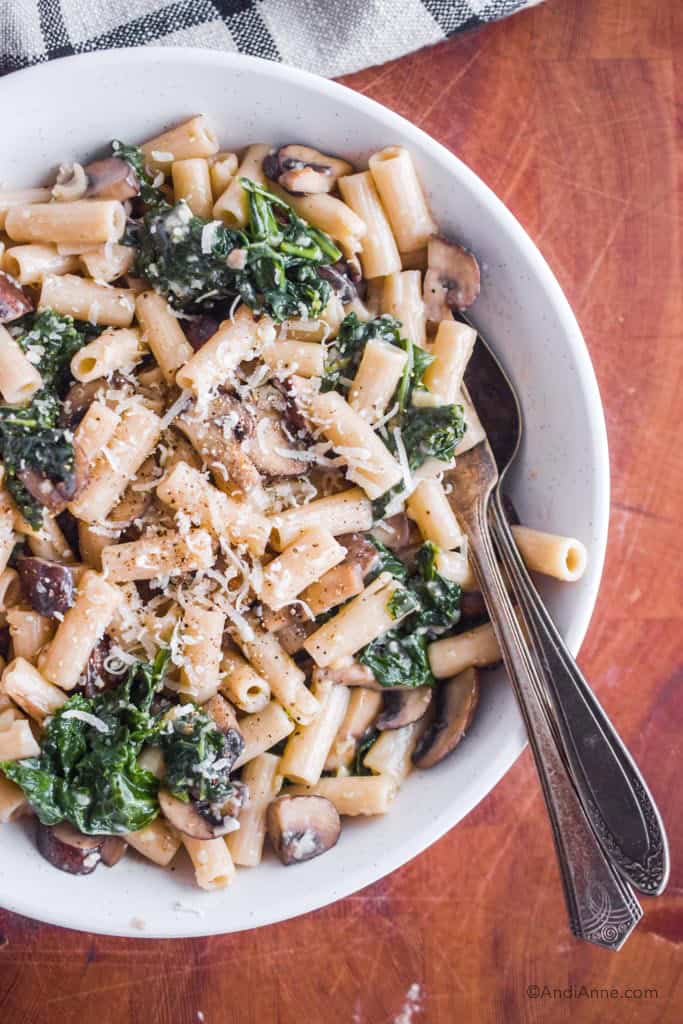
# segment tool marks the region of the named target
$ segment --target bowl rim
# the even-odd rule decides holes
[[[0,91],[16,87],[29,79],[37,84],[78,64],[140,64],[152,62],[182,66],[212,64],[229,73],[248,68],[273,81],[298,81],[308,90],[327,96],[347,112],[358,108],[377,118],[390,130],[393,126],[423,151],[425,157],[457,172],[479,196],[524,253],[558,319],[559,327],[574,359],[587,408],[590,448],[595,466],[593,574],[590,588],[565,631],[565,641],[574,655],[579,651],[592,617],[603,572],[607,541],[610,500],[610,474],[606,424],[596,376],[583,335],[568,301],[545,258],[514,215],[480,177],[443,144],[399,114],[367,96],[337,82],[288,65],[237,53],[193,47],[126,47],[82,53],[40,63],[9,74],[0,83]],[[328,905],[384,878],[433,844],[475,808],[480,801],[492,791],[526,747],[526,738],[522,729],[517,732],[517,740],[487,773],[485,784],[478,787],[462,813],[445,808],[426,830],[362,867],[344,872],[322,897],[312,890],[293,914],[290,909],[256,912],[253,920],[228,930],[236,932],[288,920]],[[36,918],[36,906],[20,893],[3,895],[3,908],[56,926],[138,938],[177,938],[224,934],[226,929],[187,920],[175,927],[149,928],[142,932],[135,929],[107,926],[106,921],[83,923],[84,911],[74,905],[67,913],[47,905]]]

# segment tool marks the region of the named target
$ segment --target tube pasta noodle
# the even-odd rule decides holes
[[[280,704],[272,699],[262,711],[247,715],[239,720],[240,731],[244,740],[244,749],[235,762],[235,768],[238,768],[254,759],[291,734],[295,727],[294,723]]]
[[[36,205],[42,203],[48,203],[51,198],[51,189],[41,187],[16,190],[0,190],[0,229],[4,230],[7,216],[10,209],[16,206]]]
[[[405,352],[378,339],[371,339],[366,346],[357,372],[349,392],[349,406],[369,423],[374,424],[385,412],[402,376],[407,357]]]
[[[221,644],[225,623],[225,615],[216,609],[206,609],[191,605],[185,611],[182,622],[183,662],[181,670],[179,691],[191,697],[199,703],[203,703],[218,692],[220,680],[219,676],[221,660]]]
[[[242,781],[247,785],[250,796],[248,805],[240,814],[240,828],[227,836],[226,841],[234,863],[239,866],[256,867],[261,861],[266,829],[266,813],[268,805],[278,794],[282,784],[282,776],[279,769],[281,759],[273,754],[263,753],[247,763],[242,772]],[[2,794],[0,790],[0,821],[2,810]]]
[[[484,667],[497,663],[501,657],[497,640],[491,623],[486,623],[454,636],[435,641],[428,646],[429,661],[432,672],[437,679],[450,677],[456,675],[470,667]]]
[[[99,282],[111,282],[125,275],[133,268],[135,251],[129,246],[113,243],[107,243],[80,254],[80,262],[88,276]],[[70,272],[57,270],[52,273]]]
[[[218,538],[226,535],[233,544],[245,544],[252,554],[259,556],[264,552],[271,528],[268,519],[243,502],[239,502],[229,497],[212,485],[200,471],[181,461],[173,466],[156,489],[160,499],[174,509],[187,515]]]
[[[370,278],[381,277],[401,271],[401,262],[397,246],[370,172],[366,171],[340,178],[338,183],[341,194],[344,200],[366,225],[367,232],[363,239],[360,257],[365,277]]]
[[[140,855],[165,868],[184,845],[201,889],[224,889],[240,868],[261,863],[267,823],[282,859],[306,859],[332,845],[338,832],[332,808],[300,801],[269,810],[285,782],[288,796],[316,794],[346,816],[384,814],[391,808],[423,731],[439,724],[427,700],[404,701],[401,688],[423,688],[501,658],[491,621],[458,633],[460,591],[479,591],[458,517],[460,456],[486,437],[463,380],[477,333],[455,318],[482,285],[475,256],[439,233],[408,149],[391,145],[375,153],[364,170],[312,147],[234,139],[240,154],[222,148],[209,119],[199,113],[136,147],[112,143],[112,156],[89,165],[72,153],[73,180],[60,188],[0,190],[0,511],[0,622],[9,634],[8,664],[0,662],[0,824],[55,803],[55,817],[86,831],[106,820]],[[578,540],[519,526],[512,530],[528,567],[567,581],[581,577],[587,553]],[[151,786],[129,789],[113,766],[135,761]],[[40,797],[29,765],[5,763],[40,756]],[[98,776],[78,770],[83,751],[97,765]],[[449,409],[461,405],[467,432]],[[435,744],[424,764],[437,760],[443,745]],[[477,615],[478,600],[460,609]]]
[[[219,686],[219,691],[238,708],[248,714],[252,714],[264,710],[270,699],[270,687],[266,680],[261,677],[237,651],[227,650],[223,652],[221,667],[221,680]]]
[[[160,575],[209,569],[214,563],[213,540],[205,530],[191,530],[186,534],[170,532],[159,538],[151,536],[135,541],[110,545],[102,549],[101,556],[104,575],[113,582],[153,579]]]
[[[126,216],[122,203],[112,200],[78,200],[70,203],[46,203],[35,205],[15,205],[8,210],[4,227],[11,239],[18,242],[61,243],[72,245],[118,242],[125,230]]]
[[[273,609],[278,610],[291,602],[307,587],[344,559],[347,551],[334,538],[330,532],[320,527],[314,527],[304,532],[285,549],[280,556],[272,560],[265,568],[259,591],[260,598]]]
[[[115,327],[129,327],[132,322],[135,308],[134,296],[129,289],[116,288],[80,277],[69,274],[64,274],[60,276],[50,275],[43,276],[39,304],[40,309],[51,309],[59,313],[88,321],[95,325],[103,324]]]
[[[96,339],[79,350],[71,361],[71,373],[80,382],[86,382],[107,376],[117,370],[128,372],[140,361],[143,355],[139,334],[135,329],[116,329],[112,328],[105,331]]]
[[[71,690],[78,682],[93,648],[106,629],[123,597],[120,591],[96,572],[88,569],[81,578],[75,603],[65,614],[40,666],[42,673],[47,680],[64,689]]]
[[[147,291],[138,296],[135,305],[136,316],[143,332],[143,337],[161,370],[167,383],[173,384],[178,369],[192,359],[193,351],[182,330],[179,322],[166,301],[154,292]]]
[[[197,885],[207,891],[226,888],[233,880],[235,875],[235,867],[224,839],[220,838],[205,840],[197,840],[183,834],[182,842],[190,857],[194,868]]]
[[[141,829],[133,832],[126,833],[124,838],[138,853],[160,866],[165,867],[169,865],[180,848],[181,842],[179,837],[175,831],[164,819],[159,817]]]
[[[587,554],[585,546],[580,541],[570,537],[549,533],[518,525],[512,525],[511,531],[527,568],[563,581],[573,582],[581,578],[585,570],[587,562]]]
[[[0,325],[0,391],[4,400],[10,404],[19,404],[30,400],[41,387],[43,382],[40,374],[4,326]]]
[[[417,524],[423,538],[432,542],[445,551],[451,551],[464,543],[465,539],[457,520],[440,481],[436,478],[421,481],[407,500],[407,513]]]
[[[172,161],[201,157],[210,157],[218,152],[219,146],[214,131],[205,115],[198,115],[145,142],[141,147],[147,166],[154,170],[167,170]]]
[[[225,152],[220,152],[208,158],[209,171],[213,197],[215,201],[225,192],[235,175],[238,165],[238,158],[235,153]]]
[[[175,201],[184,199],[195,216],[210,219],[212,215],[213,202],[211,182],[207,160],[200,157],[174,161],[171,169]]]
[[[308,637],[303,646],[319,667],[325,667],[353,654],[374,639],[398,624],[403,616],[398,613],[395,618],[388,606],[400,585],[386,573],[382,573],[357,597],[344,606],[337,614]]]
[[[125,411],[110,441],[95,462],[87,485],[78,497],[70,505],[70,510],[77,518],[90,522],[105,518],[121,496],[126,486],[156,445],[161,431],[161,422],[157,416],[141,404],[137,404]]]
[[[243,188],[239,181],[241,177],[247,178],[261,185],[265,185],[266,181],[262,166],[263,159],[270,150],[269,144],[251,144],[245,152],[235,174],[235,178],[216,201],[213,208],[213,216],[224,221],[229,227],[242,228],[247,224],[249,207],[248,194]]]
[[[251,313],[245,309],[239,309],[233,320],[227,320],[222,323],[218,330],[198,352],[192,355],[176,374],[176,381],[179,387],[188,389],[199,395],[206,393],[210,388],[223,382],[239,363],[252,357],[257,343],[257,325]]]
[[[375,153],[369,160],[369,169],[389,221],[399,249],[403,253],[423,248],[431,235],[436,233],[437,227],[429,211],[410,152],[403,147],[392,146]]]
[[[326,760],[335,737],[347,710],[349,698],[349,689],[343,686],[327,682],[317,682],[313,688],[314,695],[320,704],[320,713],[309,725],[299,725],[288,739],[282,758],[280,768],[281,774],[294,782],[313,785],[320,779]]]
[[[306,529],[316,525],[324,527],[333,535],[369,530],[372,525],[372,512],[371,503],[360,488],[356,487],[312,501],[307,505],[280,513],[271,517],[273,531],[272,542],[276,550],[281,550]]]
[[[32,610],[17,607],[7,610],[7,619],[15,657],[20,657],[30,662],[34,661],[39,651],[52,637],[55,628],[53,622],[48,618]]]
[[[425,372],[423,382],[428,389],[430,396],[439,404],[448,404],[458,401],[466,366],[472,353],[476,337],[476,331],[467,325],[454,321],[441,321],[431,351],[434,359]]]
[[[384,280],[381,303],[382,311],[400,320],[403,326],[402,334],[419,347],[425,348],[426,338],[426,321],[425,310],[422,294],[422,273],[418,270],[404,270],[389,275]]]
[[[404,475],[400,465],[363,417],[358,413],[335,391],[315,396],[311,404],[311,417],[324,435],[346,459],[349,466],[346,476],[362,487],[370,499],[378,498],[397,484]]]
[[[44,277],[50,275],[71,274],[77,271],[79,266],[79,261],[76,256],[66,255],[61,255],[54,245],[44,244],[28,244],[13,246],[4,253],[4,269],[23,285],[40,283]]]
[[[40,722],[47,715],[52,715],[67,701],[67,695],[60,688],[47,681],[43,674],[36,669],[24,657],[16,657],[4,670],[2,678],[2,689],[23,711]]]
[[[319,712],[319,703],[305,685],[305,675],[290,656],[286,653],[275,636],[262,629],[254,622],[249,622],[249,636],[237,636],[236,640],[246,656],[260,675],[266,679],[276,700],[282,705],[295,721],[307,725]]]
[[[388,813],[398,790],[396,779],[390,775],[323,777],[313,786],[298,785],[288,788],[287,792],[293,796],[300,795],[316,795],[324,797],[332,802],[341,816],[364,816]]]

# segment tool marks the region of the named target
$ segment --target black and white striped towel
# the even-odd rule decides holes
[[[416,49],[439,42],[451,34],[500,19],[541,0],[174,0],[0,0],[0,75],[38,62],[99,49],[149,45],[194,46],[244,53],[284,62],[330,77],[378,64]]]

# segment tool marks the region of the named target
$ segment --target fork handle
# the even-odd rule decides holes
[[[525,721],[551,824],[560,867],[571,929],[578,938],[615,950],[621,946],[642,916],[642,910],[629,885],[616,873],[607,859],[588,822],[560,751],[548,716],[539,696],[539,685],[512,605],[495,558],[486,520],[485,502],[481,500],[474,508],[457,510],[468,534],[470,555],[493,623],[504,661]]]
[[[607,855],[626,879],[641,892],[651,895],[659,894],[666,885],[669,869],[667,839],[658,811],[641,774],[568,650],[548,614],[525,568],[504,514],[499,489],[494,492],[489,511],[493,536],[514,595],[541,683],[540,698],[551,703],[556,728],[586,813]]]

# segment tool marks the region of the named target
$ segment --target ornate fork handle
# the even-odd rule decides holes
[[[486,520],[486,503],[483,498],[469,508],[458,508],[458,514],[468,533],[471,557],[498,639],[503,657],[526,724],[551,823],[560,866],[571,929],[577,937],[615,950],[621,946],[642,916],[642,910],[630,887],[611,867],[587,820],[560,751],[550,722],[539,696],[540,690],[534,667],[526,650],[524,639],[496,562]]]
[[[663,890],[667,882],[669,867],[666,835],[654,802],[640,773],[560,637],[533,584],[520,557],[503,511],[500,495],[496,488],[490,504],[490,520],[494,539],[519,606],[519,613],[528,636],[530,649],[541,679],[540,700],[551,702],[555,726],[589,820],[610,860],[633,886],[644,893],[654,896]]]

